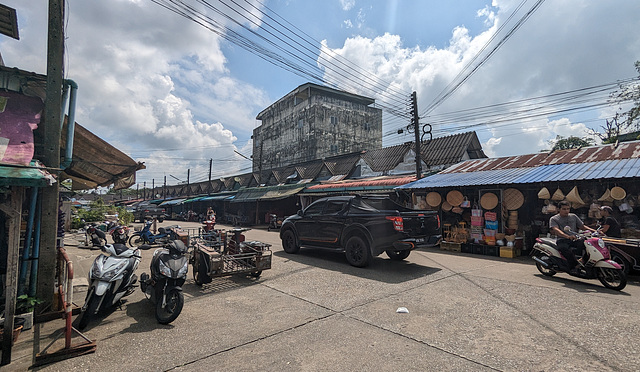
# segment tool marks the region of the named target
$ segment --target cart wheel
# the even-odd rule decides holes
[[[261,276],[262,270],[258,270],[260,271],[255,271],[250,273],[250,276],[255,278],[259,278]]]
[[[197,261],[198,261],[196,258],[196,262],[193,265],[193,273],[194,281],[196,285],[201,286],[204,284],[204,281],[201,273],[199,273]]]

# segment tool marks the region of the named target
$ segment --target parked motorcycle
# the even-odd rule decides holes
[[[172,230],[174,228],[180,228],[176,225],[164,228],[162,227],[158,228],[158,234],[153,234],[150,229],[153,222],[151,221],[146,221],[144,228],[140,231],[134,232],[132,236],[128,240],[130,246],[135,247],[139,247],[145,244],[164,244],[168,242],[172,239],[174,234]]]
[[[178,317],[183,307],[184,301],[184,297],[182,291],[182,286],[186,279],[189,261],[186,255],[188,249],[182,241],[178,240],[173,240],[161,248],[156,249],[150,264],[150,268],[151,274],[142,273],[140,279],[141,289],[145,295],[155,306],[155,316],[157,321],[161,324],[168,324]]]
[[[101,247],[101,250],[105,253],[100,254],[94,261],[89,274],[89,287],[78,323],[78,329],[84,329],[89,323],[98,313],[111,307],[116,304],[124,297],[129,295],[134,292],[136,285],[137,277],[134,273],[141,259],[140,249],[131,249],[122,244],[108,244]]]
[[[281,226],[282,221],[278,221],[278,218],[276,214],[270,214],[269,217],[269,223],[267,229],[267,231],[270,231],[272,229],[278,230]]]
[[[129,228],[126,226],[116,224],[116,225],[112,227],[109,231],[109,233],[111,236],[114,243],[123,244],[127,244],[127,242],[129,238]]]
[[[107,244],[106,234],[101,230],[97,226],[94,222],[89,224],[85,225],[85,245],[88,246],[90,242],[93,247],[101,247]]]
[[[574,276],[586,279],[593,279],[597,278],[605,287],[616,290],[621,290],[627,285],[627,277],[622,267],[616,262],[610,259],[611,258],[609,250],[601,238],[587,234],[576,234],[584,247],[580,255],[586,258],[584,266],[580,270],[574,271],[569,266],[566,260],[558,249],[556,243],[556,239],[548,238],[537,238],[532,251],[533,259],[535,260],[537,269],[545,276],[552,276],[559,272],[564,272]]]

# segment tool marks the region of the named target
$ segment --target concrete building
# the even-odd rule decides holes
[[[382,145],[382,110],[371,106],[376,101],[373,99],[306,82],[258,114],[257,119],[263,123],[253,131],[253,171],[256,172],[343,154],[380,149]]]

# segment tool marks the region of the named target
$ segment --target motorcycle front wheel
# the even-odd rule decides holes
[[[94,294],[90,294],[92,295],[87,299],[88,304],[86,310],[80,314],[79,318],[78,327],[80,330],[84,329],[95,316],[99,305],[101,297]]]
[[[179,315],[183,307],[184,301],[184,297],[182,291],[177,289],[173,288],[166,294],[166,303],[164,307],[162,305],[162,298],[158,298],[155,314],[157,321],[161,324],[168,324],[175,320]]]
[[[139,247],[145,244],[145,239],[138,235],[134,235],[130,237],[128,242],[131,247]]]
[[[610,268],[606,268],[600,267],[598,273],[597,273],[599,281],[606,287],[612,289],[620,291],[626,286],[627,280],[626,276],[622,270]]]

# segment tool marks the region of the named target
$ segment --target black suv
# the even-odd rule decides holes
[[[149,201],[142,201],[135,206],[134,215],[134,219],[142,222],[147,219],[157,218],[160,223],[167,217],[165,213],[165,209],[157,205],[157,203],[153,203]]]
[[[348,262],[355,267],[366,267],[374,257],[385,251],[391,259],[400,260],[407,258],[412,250],[419,247],[428,247],[438,245],[441,239],[440,217],[436,211],[413,210],[399,205],[387,197],[379,196],[340,196],[320,199],[295,215],[288,217],[283,223],[280,233],[283,249],[288,253],[297,253],[301,246],[324,248],[344,251]]]

